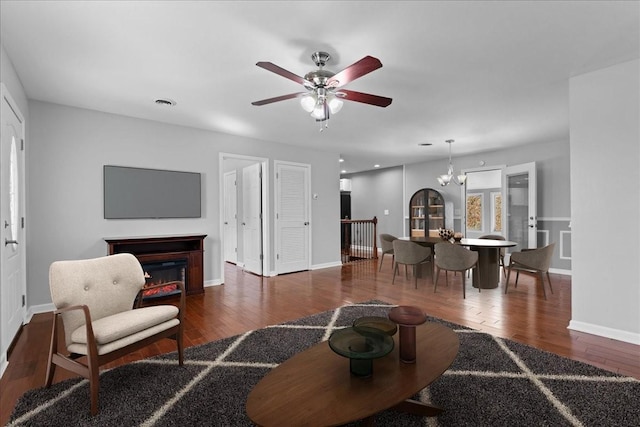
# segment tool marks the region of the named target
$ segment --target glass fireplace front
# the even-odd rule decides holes
[[[187,259],[181,259],[179,260],[164,261],[143,263],[142,266],[146,280],[145,287],[162,284],[166,285],[143,292],[143,299],[163,297],[179,293],[176,282],[181,282],[186,290],[186,279]]]

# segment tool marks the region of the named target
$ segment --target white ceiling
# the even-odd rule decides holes
[[[429,2],[411,1],[294,1],[4,1],[0,1],[1,41],[14,65],[29,98],[283,143],[341,152],[347,172],[371,169],[374,163],[383,167],[447,157],[446,139],[455,139],[454,156],[516,145],[569,139],[568,90],[569,77],[640,57],[640,1],[512,1]],[[344,86],[348,89],[394,98],[387,109],[348,101],[331,120],[329,128],[320,134],[318,124],[302,110],[295,99],[257,107],[250,102],[300,91],[303,86],[254,65],[259,61],[270,61],[300,76],[316,68],[309,55],[320,49],[333,55],[326,68],[337,72],[369,54],[380,59],[383,67]],[[158,97],[176,100],[176,107],[162,107],[153,103]],[[433,147],[418,146],[429,141]]]

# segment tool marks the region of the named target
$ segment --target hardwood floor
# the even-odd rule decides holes
[[[437,294],[430,279],[418,279],[418,290],[414,289],[412,278],[397,277],[395,285],[391,285],[391,260],[387,257],[380,273],[376,261],[365,261],[344,266],[263,278],[244,272],[230,264],[225,267],[225,285],[206,288],[204,294],[187,297],[187,313],[185,323],[185,346],[192,346],[251,330],[332,309],[343,304],[377,299],[396,304],[420,306],[427,314],[507,338],[618,373],[640,379],[640,346],[568,330],[571,310],[571,276],[551,275],[554,293],[547,291],[548,300],[544,300],[539,284],[533,276],[521,273],[518,288],[513,287],[513,276],[508,295],[504,295],[504,282],[498,289],[477,291],[467,278],[467,298],[462,299],[461,276],[449,274],[449,286],[444,286],[444,276],[440,278]],[[9,358],[9,365],[0,382],[0,425],[6,423],[18,397],[28,390],[44,385],[52,314],[37,314],[23,329]],[[163,341],[107,365],[116,366],[138,359],[176,350],[172,340]],[[71,377],[69,373],[58,367],[54,382]]]

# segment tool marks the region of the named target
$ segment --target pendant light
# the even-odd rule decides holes
[[[449,144],[449,159],[448,170],[446,174],[440,175],[437,179],[441,186],[447,186],[450,182],[454,182],[456,184],[461,186],[465,184],[467,176],[463,174],[458,175],[454,176],[453,172],[453,168],[451,158],[451,144],[455,141],[451,139],[444,141]]]

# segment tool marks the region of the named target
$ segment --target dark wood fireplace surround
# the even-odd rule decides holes
[[[142,263],[167,261],[187,259],[187,267],[186,294],[190,295],[204,293],[203,264],[204,240],[206,235],[198,234],[196,235],[162,236],[115,238],[104,238],[108,245],[108,254],[131,253]]]

